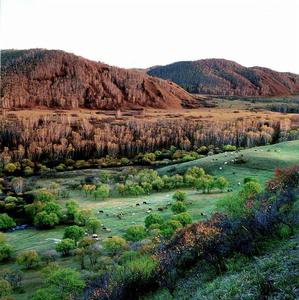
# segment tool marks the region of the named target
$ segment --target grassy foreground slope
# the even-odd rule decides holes
[[[272,176],[274,170],[279,167],[285,167],[294,164],[299,164],[299,140],[294,141],[284,142],[277,144],[252,148],[235,152],[227,152],[180,164],[173,166],[169,166],[158,169],[160,175],[170,174],[179,172],[183,172],[190,167],[195,166],[203,167],[207,173],[218,176],[225,176],[230,182],[233,187],[238,185],[238,183],[243,181],[244,178],[249,176],[258,178],[262,182],[266,180]],[[242,160],[244,163],[236,163],[236,159]]]

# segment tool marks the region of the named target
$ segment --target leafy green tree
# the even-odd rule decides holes
[[[228,187],[229,183],[227,179],[225,177],[221,176],[219,177],[215,180],[215,187],[221,190],[222,192]]]
[[[205,193],[210,193],[210,191],[214,188],[215,184],[215,181],[213,177],[209,175],[205,175],[198,179],[197,179],[195,183],[197,191],[198,190],[202,190],[204,194]]]
[[[76,244],[84,235],[84,229],[76,225],[74,225],[72,226],[66,227],[65,229],[63,238],[66,239],[71,239],[75,241]]]
[[[182,201],[182,202],[186,200],[187,195],[186,192],[180,191],[176,191],[173,195],[172,199],[173,197],[173,199],[178,201]]]
[[[203,169],[199,167],[192,167],[190,168],[189,168],[185,174],[185,175],[189,175],[195,178],[200,178],[204,176],[205,174],[205,173],[204,169]]]
[[[11,256],[12,250],[12,246],[11,246],[8,244],[4,242],[0,242],[0,262],[2,262],[8,260]]]
[[[86,227],[89,232],[93,234],[94,234],[98,231],[101,226],[101,221],[94,217],[87,219]]]
[[[161,191],[164,187],[164,182],[161,177],[156,178],[153,182],[152,180],[152,188],[157,191]]]
[[[68,200],[65,205],[66,207],[66,213],[68,221],[73,222],[75,221],[78,211],[79,207],[79,205],[78,201],[74,200]]]
[[[75,241],[69,238],[65,238],[58,243],[57,243],[55,248],[57,252],[61,253],[63,257],[64,256],[68,256],[70,253],[70,251],[75,249],[76,248],[76,244]]]
[[[128,245],[126,240],[121,237],[117,236],[112,236],[114,237],[105,239],[103,245],[104,249],[108,254],[113,256],[121,253],[128,248]]]
[[[37,214],[34,219],[34,224],[36,227],[43,228],[52,228],[59,223],[59,219],[57,215],[54,213],[48,213],[45,211],[44,211],[37,213]]]
[[[168,220],[168,221],[163,224],[162,224],[161,228],[161,232],[164,236],[169,237],[178,229],[182,227],[182,225],[179,221],[175,220]]]
[[[18,263],[21,267],[22,266],[27,269],[30,269],[34,267],[40,262],[40,258],[38,254],[35,250],[29,250],[19,254],[16,259],[17,265]]]
[[[93,194],[95,198],[95,199],[99,198],[103,199],[108,198],[110,193],[110,189],[109,185],[105,184],[102,184],[96,188],[93,192]]]
[[[55,290],[54,292],[51,288],[39,288],[41,289],[37,289],[31,297],[31,300],[60,300],[60,299],[57,294],[56,296]]]
[[[49,214],[52,213],[56,214],[59,219],[61,218],[62,214],[62,208],[58,203],[54,202],[47,202],[44,207],[43,210]]]
[[[164,221],[161,215],[160,215],[156,213],[152,213],[148,215],[145,219],[145,227],[148,228],[153,224],[157,224],[161,225]]]
[[[179,213],[186,212],[187,208],[185,204],[181,201],[176,201],[173,205],[172,203],[171,209],[174,213],[178,214]]]
[[[82,292],[85,285],[84,281],[80,277],[80,273],[70,268],[58,268],[49,273],[48,274],[45,281],[45,287],[36,291],[32,297],[33,300],[64,300],[77,299],[81,299]]]
[[[78,209],[76,214],[75,215],[75,223],[82,226],[85,226],[89,218],[91,218],[92,214],[92,211],[89,209]]]
[[[247,199],[251,197],[254,197],[262,191],[262,189],[261,185],[257,182],[253,181],[250,181],[245,184],[240,192],[240,196],[245,199]]]
[[[6,230],[11,228],[15,226],[16,226],[16,224],[14,220],[9,216],[5,213],[4,214],[0,214],[0,230]]]
[[[184,226],[185,226],[192,223],[192,219],[189,213],[187,212],[184,212],[177,214],[171,217],[173,218],[170,219],[178,221]]]
[[[125,237],[128,241],[135,241],[133,242],[139,241],[145,238],[147,235],[146,231],[144,226],[140,225],[132,225],[126,230]]]

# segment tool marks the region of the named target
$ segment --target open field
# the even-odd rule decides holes
[[[111,232],[101,231],[100,237],[105,237],[113,235],[122,235],[129,226],[133,224],[143,224],[149,207],[154,211],[158,212],[158,207],[165,207],[168,203],[172,201],[172,192],[157,193],[147,196],[120,198],[109,198],[105,200],[95,200],[91,197],[86,197],[82,192],[71,192],[71,199],[78,200],[81,207],[92,209],[103,223],[105,227],[110,228]],[[41,251],[48,249],[53,249],[55,246],[55,239],[61,239],[63,235],[64,227],[60,226],[49,230],[42,230],[30,229],[22,231],[18,231],[7,234],[8,242],[15,248],[16,252],[25,250],[34,249]],[[204,195],[193,190],[187,190],[188,209],[194,221],[202,219],[201,213],[208,215],[214,210],[218,199],[222,198],[224,194],[221,193]],[[166,217],[171,214],[169,209],[159,213]],[[121,221],[117,217],[118,212],[123,212],[124,216]],[[98,213],[99,210],[104,210],[103,214]],[[142,204],[144,200],[149,204]],[[136,206],[137,202],[141,206]],[[22,242],[20,243],[21,238]]]
[[[230,182],[233,187],[237,186],[239,182],[242,182],[244,178],[249,176],[256,177],[262,182],[271,177],[275,169],[279,167],[286,167],[286,166],[299,163],[299,140],[295,141],[285,142],[273,145],[252,148],[235,152],[228,152],[206,157],[201,159],[183,163],[175,166],[169,166],[161,168],[157,171],[162,175],[183,172],[190,167],[197,166],[203,167],[208,173],[218,176],[225,176]],[[238,157],[242,157],[245,163],[237,164],[231,161]]]

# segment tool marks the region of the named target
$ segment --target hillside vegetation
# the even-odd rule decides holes
[[[196,61],[188,61],[176,62],[172,64],[150,68],[148,74],[173,81],[183,87],[188,91],[192,93],[199,93],[217,95],[260,96],[273,96],[299,94],[299,75],[288,73],[277,72],[266,68],[258,67],[247,68],[232,61],[221,59],[204,59]]]
[[[41,106],[53,108],[73,109],[77,108],[106,109],[129,108],[148,107],[177,109],[194,102],[195,98],[174,83],[151,77],[142,72],[114,67],[86,59],[63,51],[57,50],[33,49],[29,50],[5,50],[1,51],[2,64],[1,69],[1,108],[35,108]]]

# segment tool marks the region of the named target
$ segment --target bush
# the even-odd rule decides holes
[[[171,209],[174,213],[178,214],[179,213],[186,212],[187,209],[185,204],[181,201],[176,201],[173,205],[172,203]]]
[[[36,227],[43,228],[52,228],[59,223],[59,219],[57,215],[54,213],[48,213],[45,211],[44,211],[37,213],[37,214],[34,219],[34,224]]]
[[[34,267],[39,263],[40,259],[38,253],[34,250],[29,250],[24,252],[23,252],[17,256],[16,262],[21,266],[22,266],[27,269],[30,269]]]
[[[13,163],[9,163],[5,165],[4,170],[5,172],[9,173],[13,173],[17,170],[17,166]]]
[[[158,265],[156,260],[150,256],[148,255],[144,255],[132,260],[128,260],[124,265],[125,277],[131,281],[146,281],[150,280],[156,270]]]
[[[154,224],[158,224],[161,225],[164,221],[161,215],[160,215],[156,213],[152,213],[148,215],[145,219],[145,227],[148,228],[152,225]]]
[[[50,192],[47,190],[43,190],[37,193],[35,198],[37,198],[34,200],[39,201],[43,203],[50,202],[55,202],[56,200],[55,196]]]
[[[229,184],[228,180],[225,177],[222,176],[218,177],[215,181],[215,187],[219,189],[223,192],[225,188],[227,188]]]
[[[136,251],[130,250],[131,251],[127,251],[123,252],[119,259],[119,264],[123,265],[124,264],[128,262],[129,261],[135,260],[136,259],[140,257],[141,255],[140,253]]]
[[[162,235],[167,236],[165,237],[170,237],[176,230],[182,227],[182,225],[179,221],[175,220],[169,220],[161,226],[161,231]]]
[[[76,244],[84,235],[84,229],[76,225],[74,225],[72,226],[66,227],[65,230],[63,238],[66,239],[71,239],[75,241]]]
[[[11,294],[12,290],[12,288],[10,284],[7,280],[1,279],[0,280],[0,295],[1,299],[5,299],[1,297],[3,297]]]
[[[34,171],[30,166],[26,166],[24,169],[24,172],[25,176],[29,176],[33,175]]]
[[[184,226],[185,226],[192,223],[192,219],[189,213],[185,212],[182,212],[182,213],[175,215],[170,219],[178,221]]]
[[[49,298],[52,300],[57,299],[65,300],[70,299],[81,299],[80,295],[82,292],[85,285],[84,281],[80,277],[80,273],[70,268],[58,268],[52,272],[47,276],[45,284],[48,294],[43,291],[42,295],[48,295],[53,296],[53,298]],[[43,298],[32,298],[36,300]],[[49,299],[48,296],[47,297],[42,299]],[[38,294],[41,294],[40,290]],[[36,295],[33,296],[36,297]]]
[[[16,224],[14,220],[9,216],[5,213],[4,214],[0,214],[0,230],[6,230],[16,226]]]
[[[125,237],[128,241],[135,241],[133,242],[139,241],[145,238],[147,234],[145,229],[144,226],[140,225],[132,225],[126,230]]]
[[[125,250],[128,246],[126,240],[121,237],[117,236],[112,236],[114,237],[105,239],[103,245],[104,249],[108,254],[113,256],[119,254]]]
[[[178,201],[182,201],[182,202],[186,200],[187,195],[186,192],[180,191],[176,191],[173,195],[172,199],[173,197],[173,199]]]
[[[12,247],[8,244],[3,242],[0,242],[0,262],[2,262],[8,260],[11,256],[12,251]]]
[[[63,240],[56,244],[56,248],[55,246],[56,251],[61,253],[63,257],[64,256],[68,256],[70,253],[70,251],[75,249],[76,247],[75,241],[69,238],[64,238]]]

